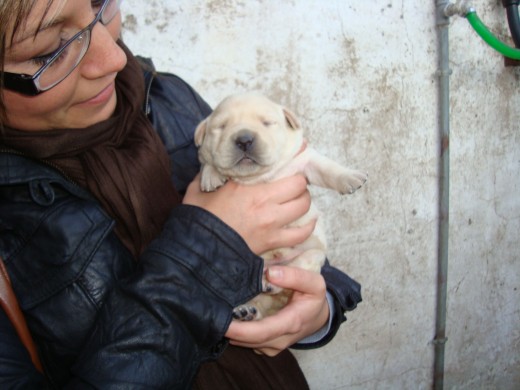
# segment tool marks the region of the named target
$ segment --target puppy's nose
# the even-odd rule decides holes
[[[255,141],[254,135],[248,132],[246,132],[239,134],[235,139],[235,145],[241,150],[245,152],[252,148],[251,147],[254,143],[254,139]]]

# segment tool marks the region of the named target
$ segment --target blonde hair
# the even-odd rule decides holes
[[[0,131],[6,123],[6,112],[5,105],[3,101],[3,88],[4,84],[3,79],[3,73],[4,69],[6,48],[12,44],[16,33],[20,28],[24,28],[25,23],[28,16],[35,3],[37,0],[0,0]],[[47,7],[40,23],[42,22],[54,0],[48,0]]]

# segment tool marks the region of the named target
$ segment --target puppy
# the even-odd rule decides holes
[[[271,181],[298,173],[303,173],[311,184],[334,190],[342,194],[351,194],[364,184],[368,177],[365,173],[346,168],[318,153],[306,145],[299,121],[292,112],[258,93],[247,93],[229,96],[218,105],[212,114],[198,125],[195,132],[195,139],[201,164],[201,189],[207,192],[215,190],[230,179],[245,185]],[[264,270],[275,264],[282,264],[301,268],[319,273],[326,259],[326,242],[323,230],[318,221],[316,227],[312,235],[303,243],[291,248],[281,248],[262,254],[264,261]],[[236,308],[234,312],[234,318],[240,320],[257,320],[275,313],[283,307],[290,298],[292,292],[269,284],[264,277],[263,282],[263,292],[249,302]],[[309,212],[291,225],[300,226],[317,217],[317,210],[311,205]]]

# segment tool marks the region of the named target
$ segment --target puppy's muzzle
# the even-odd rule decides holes
[[[241,151],[246,153],[251,151],[254,148],[255,144],[255,134],[248,130],[242,130],[240,131],[239,131],[234,139],[235,146]]]

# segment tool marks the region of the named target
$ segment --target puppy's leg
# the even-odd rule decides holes
[[[205,192],[210,192],[215,190],[225,184],[225,182],[228,180],[220,174],[214,167],[210,165],[204,164],[201,171],[201,190]]]
[[[309,148],[309,158],[304,170],[308,180],[311,184],[334,190],[342,194],[351,194],[361,187],[366,181],[369,176],[365,173],[360,171],[349,169],[322,155]]]

